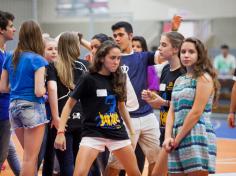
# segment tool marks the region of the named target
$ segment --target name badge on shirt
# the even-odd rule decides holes
[[[97,96],[98,97],[103,97],[107,96],[107,90],[105,89],[98,89],[96,90]]]
[[[160,91],[165,91],[166,87],[166,84],[162,84],[164,83],[160,84]]]

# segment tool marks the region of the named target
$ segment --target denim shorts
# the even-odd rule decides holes
[[[45,106],[45,104],[41,104],[36,102],[32,102],[25,100],[13,100],[10,104],[9,113],[10,117],[11,129],[14,130],[18,128],[33,128],[38,126],[49,122],[49,120],[47,120]]]

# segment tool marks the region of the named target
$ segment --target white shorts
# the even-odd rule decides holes
[[[147,115],[142,117],[136,118],[131,118],[131,121],[135,130],[135,147],[138,142],[148,160],[149,164],[155,163],[157,159],[158,155],[160,151],[160,142],[159,137],[160,139],[160,134],[159,123],[154,113],[151,113]],[[108,166],[117,169],[123,169],[123,167],[120,163],[115,157],[114,155],[110,155],[109,157]],[[128,129],[127,132],[129,132]]]
[[[130,139],[124,140],[117,140],[109,139],[98,137],[83,137],[80,143],[80,146],[85,146],[93,148],[102,152],[105,151],[105,147],[107,147],[110,152],[120,149],[129,145],[131,145],[131,143]]]

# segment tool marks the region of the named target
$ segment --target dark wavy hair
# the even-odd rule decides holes
[[[9,21],[13,21],[15,19],[14,15],[8,12],[0,11],[0,27],[2,30],[6,30],[7,24],[8,26]]]
[[[97,39],[100,43],[106,42],[104,41],[110,40],[114,41],[113,38],[110,37],[105,34],[101,33],[95,35],[91,38],[93,39]]]
[[[93,64],[91,66],[89,69],[90,73],[95,73],[99,72],[102,68],[103,63],[102,60],[106,57],[104,56],[108,55],[111,49],[116,48],[120,49],[120,47],[114,42],[109,40],[104,42],[103,42],[99,48],[98,49],[95,55]],[[126,101],[127,97],[126,82],[126,76],[122,71],[119,64],[119,66],[115,73],[111,73],[112,79],[112,85],[113,91],[117,94],[119,101]]]
[[[201,76],[205,73],[207,73],[212,77],[214,85],[214,93],[215,91],[214,97],[214,101],[215,103],[218,99],[219,92],[218,91],[220,87],[219,81],[217,79],[217,74],[208,56],[207,50],[204,45],[199,39],[191,37],[189,37],[184,40],[181,46],[182,48],[183,43],[188,42],[193,43],[196,49],[198,54],[198,58],[193,68],[193,77],[196,78]],[[180,58],[180,54],[181,50],[180,48],[179,56]]]
[[[114,31],[121,28],[124,28],[125,30],[128,34],[133,33],[133,29],[131,24],[128,22],[124,21],[120,21],[118,22],[111,26],[113,27],[111,27],[112,31]]]
[[[134,36],[132,39],[132,41],[136,41],[140,42],[142,49],[142,51],[148,51],[148,49],[146,41],[144,37],[140,36]]]

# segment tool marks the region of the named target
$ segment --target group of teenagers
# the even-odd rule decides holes
[[[16,48],[12,53],[8,53],[1,48],[1,52],[0,110],[6,110],[4,115],[9,116],[10,130],[14,131],[23,149],[23,158],[20,176],[35,176],[43,159],[44,160],[42,175],[48,176],[52,175],[55,152],[58,160],[61,176],[96,176],[100,174],[110,176],[125,175],[124,170],[128,176],[141,176],[146,158],[148,162],[148,175],[203,176],[215,172],[216,146],[216,137],[210,119],[213,104],[216,99],[218,88],[217,76],[207,55],[207,50],[203,43],[196,38],[186,38],[176,31],[180,23],[179,18],[174,16],[173,30],[162,34],[157,52],[148,52],[144,37],[133,37],[132,24],[122,21],[112,24],[113,39],[105,34],[96,34],[89,43],[78,32],[64,32],[58,37],[58,41],[47,36],[43,36],[39,25],[33,21],[26,21],[22,23],[19,32],[19,40]],[[16,31],[13,25],[14,16],[7,12],[0,12],[0,37],[6,41],[12,39],[6,36]],[[80,46],[87,48],[91,52],[84,59],[80,58]],[[160,114],[159,118],[154,114],[153,109],[160,109]],[[156,90],[147,89],[154,82]],[[6,102],[4,108],[2,101],[8,99],[9,112]],[[154,67],[156,76],[150,76]]]

